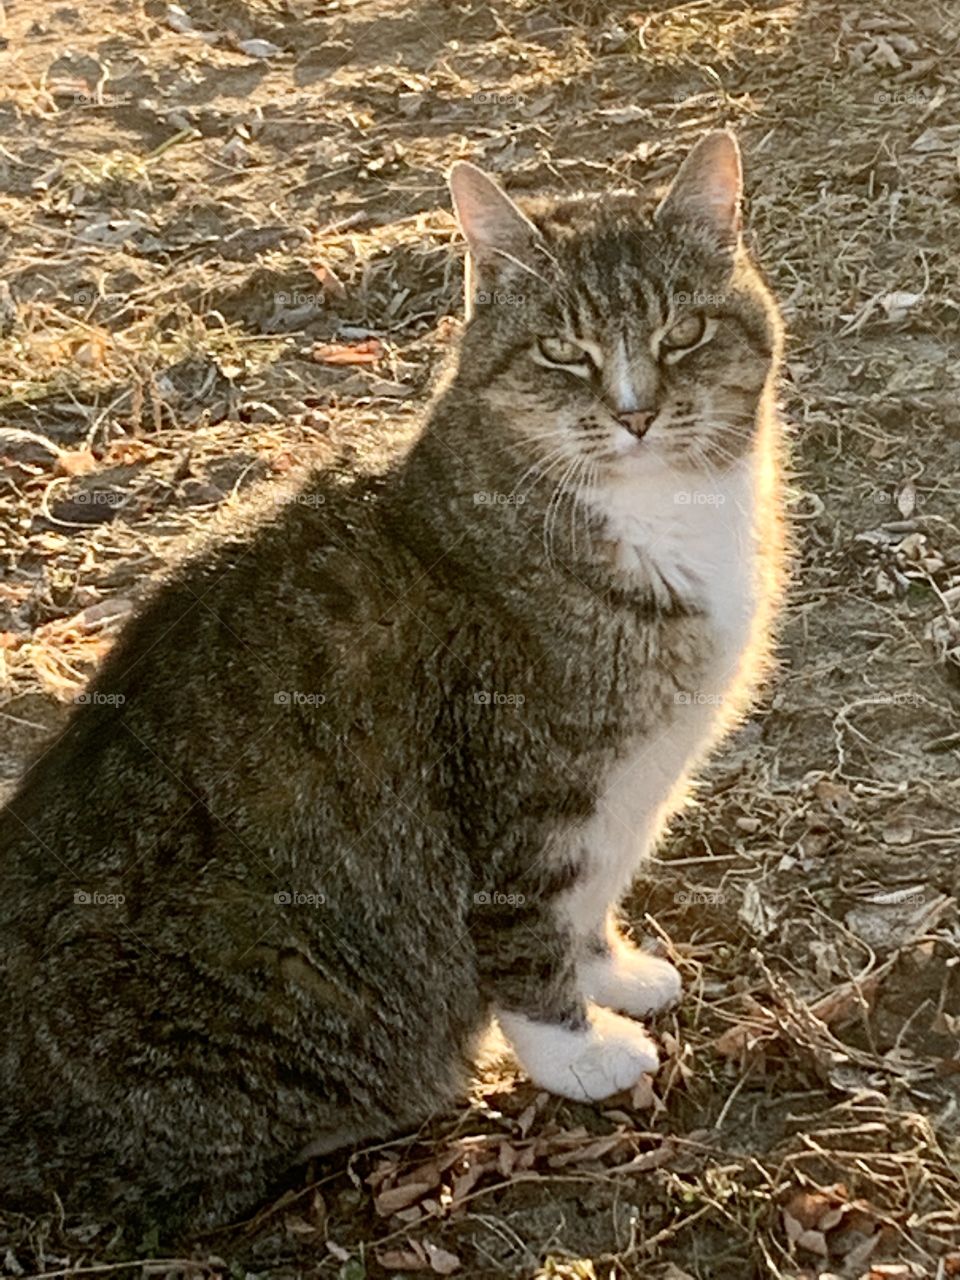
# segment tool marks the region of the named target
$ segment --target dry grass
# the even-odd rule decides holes
[[[668,1054],[653,1089],[599,1111],[536,1095],[496,1060],[479,1077],[470,1104],[401,1142],[319,1166],[254,1220],[145,1271],[359,1277],[422,1272],[480,1277],[943,1277],[960,1274],[960,979],[957,683],[960,658],[960,416],[956,354],[960,28],[947,5],[715,2],[674,5],[521,0],[457,4],[209,0],[184,5],[199,36],[174,30],[160,3],[115,7],[95,1],[8,15],[8,72],[0,103],[0,364],[2,765],[10,780],[81,689],[132,602],[189,536],[243,501],[243,490],[315,456],[375,454],[411,430],[457,321],[459,270],[441,174],[454,157],[469,154],[521,191],[664,182],[690,139],[718,122],[739,128],[748,158],[751,236],[784,304],[792,334],[785,402],[794,430],[793,506],[799,558],[779,677],[757,714],[715,764],[632,904],[635,929],[669,950],[688,978],[687,1003],[658,1027]],[[118,1264],[102,1232],[50,1217],[34,1224],[7,1217],[5,1274],[101,1274]],[[317,358],[318,346],[377,338],[376,363],[344,368]],[[278,46],[266,59],[241,50],[251,38]]]

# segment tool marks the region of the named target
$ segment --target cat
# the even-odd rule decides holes
[[[467,317],[457,360],[415,441],[388,465],[364,475],[335,465],[277,500],[269,494],[228,534],[176,568],[122,634],[65,731],[28,771],[0,823],[0,1023],[0,1204],[41,1210],[60,1197],[67,1212],[106,1215],[133,1239],[149,1228],[170,1239],[249,1211],[298,1157],[400,1132],[450,1104],[467,1082],[479,1041],[495,1015],[521,1066],[538,1086],[582,1103],[611,1096],[658,1067],[657,1049],[640,1019],[680,998],[678,969],[632,945],[615,910],[700,758],[743,711],[766,664],[784,573],[776,380],[782,340],[775,304],[741,241],[741,161],[735,137],[723,130],[700,139],[656,209],[627,192],[515,203],[482,171],[463,161],[451,170],[452,199],[468,246]]]

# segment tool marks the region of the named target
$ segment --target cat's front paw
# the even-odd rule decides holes
[[[639,1024],[603,1008],[591,1008],[588,1026],[579,1030],[557,1024],[539,1022],[519,1014],[501,1013],[499,1019],[503,1032],[511,1044],[520,1064],[536,1085],[555,1094],[581,1102],[601,1100],[634,1085],[643,1074],[655,1072],[659,1064],[656,1047]]]
[[[671,1006],[679,1000],[682,986],[679,972],[671,963],[640,950],[622,938],[616,938],[607,953],[589,957],[578,966],[578,976],[583,996],[597,1004],[634,1016],[643,1016]]]

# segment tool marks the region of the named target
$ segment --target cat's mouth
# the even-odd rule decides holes
[[[657,420],[660,416],[658,411],[639,414],[623,415],[615,420],[616,424],[613,431],[613,452],[615,460],[643,457],[651,448],[651,431],[656,439]],[[628,418],[634,421],[628,422]]]

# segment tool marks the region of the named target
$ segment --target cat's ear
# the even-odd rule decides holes
[[[726,129],[706,134],[688,154],[669,189],[654,214],[655,221],[682,220],[703,230],[725,247],[734,248],[738,242],[741,228],[742,169],[739,146],[733,133]]]
[[[489,176],[468,161],[457,161],[449,173],[449,184],[456,216],[469,248],[467,298],[468,313],[471,305],[472,277],[474,273],[482,280],[495,278],[497,271],[511,264],[540,274],[534,265],[543,242],[541,234],[529,219]]]

